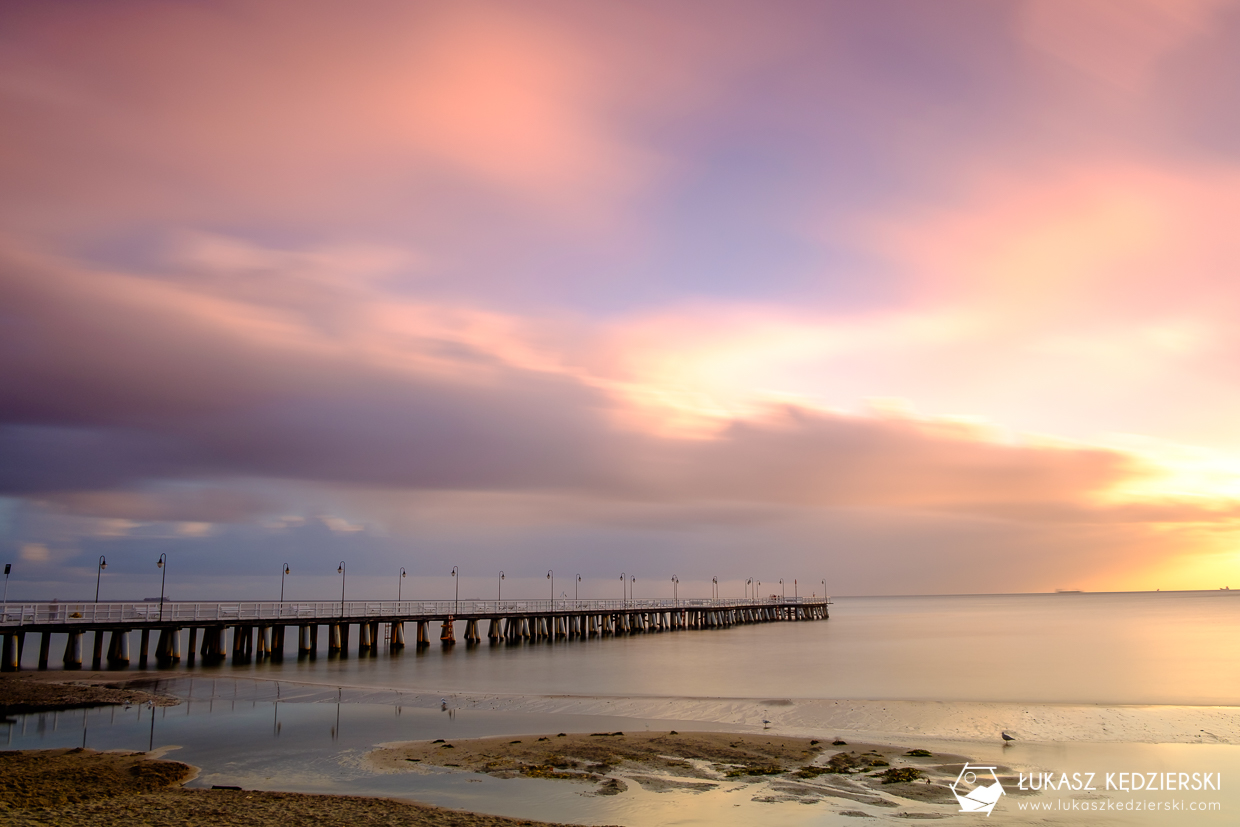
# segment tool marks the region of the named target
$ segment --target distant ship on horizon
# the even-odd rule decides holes
[[[1079,589],[1067,589],[1057,588],[1054,593],[1063,594],[1075,594],[1084,593]]]

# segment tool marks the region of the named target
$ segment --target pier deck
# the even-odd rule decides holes
[[[747,623],[825,619],[829,617],[828,598],[777,597],[761,599],[501,600],[308,601],[9,603],[0,608],[0,633],[3,637],[2,671],[17,671],[27,633],[41,634],[39,669],[47,666],[52,633],[67,635],[62,663],[70,669],[82,666],[84,635],[94,633],[93,665],[102,663],[104,635],[112,636],[105,660],[112,665],[124,665],[130,661],[130,632],[141,632],[138,661],[145,665],[151,631],[159,633],[154,657],[162,664],[181,660],[181,633],[189,629],[188,657],[192,663],[201,638],[200,655],[205,662],[221,661],[230,651],[235,661],[284,657],[286,629],[296,627],[299,656],[310,656],[317,651],[319,626],[328,628],[328,653],[348,650],[351,626],[358,627],[358,652],[375,651],[381,644],[397,650],[405,646],[404,624],[416,624],[416,646],[431,644],[430,624],[438,624],[437,638],[442,645],[456,644],[458,624],[463,624],[466,644],[481,642],[479,622],[488,621],[487,638],[493,642],[570,638],[727,627]]]

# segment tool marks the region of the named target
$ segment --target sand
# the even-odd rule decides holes
[[[169,696],[152,694],[132,687],[133,679],[117,681],[116,676],[103,673],[86,673],[70,677],[63,672],[53,673],[11,674],[0,676],[0,716],[8,715],[115,704],[151,704],[155,706],[172,706],[180,703],[179,699]]]
[[[554,779],[586,786],[585,794],[614,795],[634,783],[652,792],[703,792],[743,784],[764,785],[754,793],[759,801],[812,801],[831,798],[884,808],[897,808],[912,802],[946,804],[955,802],[949,786],[967,758],[913,747],[823,741],[762,733],[668,732],[554,733],[517,737],[424,741],[384,745],[368,754],[369,765],[380,772],[428,772],[446,768],[507,778],[519,776]]]
[[[0,752],[0,822],[15,827],[131,827],[135,824],[198,827],[315,824],[321,827],[362,827],[366,825],[390,825],[394,827],[545,827],[546,823],[461,812],[389,799],[249,791],[186,789],[178,786],[195,775],[195,769],[179,762],[151,760],[141,753],[99,753],[86,749]]]

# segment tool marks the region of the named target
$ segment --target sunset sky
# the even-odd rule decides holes
[[[173,598],[274,597],[284,561],[292,599],[338,595],[337,562],[347,560],[350,597],[393,598],[401,565],[406,596],[445,597],[460,566],[462,596],[492,597],[502,568],[507,596],[546,596],[550,568],[562,593],[618,597],[620,572],[637,577],[636,596],[709,595],[712,575],[737,597],[750,576],[793,593],[879,594],[1240,587],[1240,3],[1229,0],[947,0],[943,2],[97,3],[16,1],[0,5],[0,555],[14,566],[9,599],[93,597],[98,556],[106,555],[105,600],[158,595],[157,556],[166,552]]]

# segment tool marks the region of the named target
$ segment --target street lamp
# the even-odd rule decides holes
[[[578,600],[578,586],[582,579],[580,574],[577,574],[575,580],[575,585],[574,598],[575,604]]]
[[[746,598],[749,598],[750,594],[749,589],[753,582],[753,578],[748,578],[745,584],[746,588],[745,593]],[[754,593],[754,599],[756,599],[756,590]]]
[[[548,570],[547,577],[550,580],[551,584],[552,610],[554,610],[554,602],[555,598],[554,589],[554,575],[553,570]]]
[[[342,575],[342,586],[341,603],[340,616],[343,618],[345,614],[345,585],[347,577],[347,572],[345,562],[341,561],[338,566],[338,573]]]
[[[630,596],[630,602],[635,603],[635,576],[631,576],[630,581],[630,588],[629,592]]]
[[[404,567],[400,568],[398,583],[398,603],[401,601],[403,584],[403,580],[406,576],[406,571]]]
[[[794,577],[794,599],[799,599],[798,580]]]
[[[674,589],[674,604],[678,604],[678,585],[679,581],[677,576],[673,575],[671,579],[673,583]]]
[[[282,607],[284,600],[284,592],[285,576],[291,572],[289,565],[285,563],[282,568],[280,602]]]
[[[622,604],[627,605],[627,601],[626,588],[627,585],[626,574],[622,572],[620,578],[622,585]]]
[[[164,587],[166,580],[166,571],[165,567],[166,559],[166,553],[161,553],[156,565],[161,571],[161,585],[160,608],[159,619],[162,623],[162,617],[164,597]]]
[[[784,579],[780,577],[779,582],[781,586],[781,599],[786,599],[786,589],[784,585]]]
[[[718,599],[718,581],[717,576],[712,577],[712,596],[714,599]]]
[[[505,578],[505,573],[501,570],[498,575],[497,588],[497,603],[502,601],[502,583]]]
[[[101,572],[106,568],[106,558],[101,554],[98,561],[97,576],[97,583],[95,603],[99,602]]]
[[[824,600],[825,602],[827,596],[826,593],[825,579],[824,579],[820,581],[823,586],[824,594]]]
[[[452,567],[451,575],[455,581],[455,594],[454,611],[453,616],[455,617],[459,612],[459,585],[460,579],[458,575],[459,574],[457,565]]]

